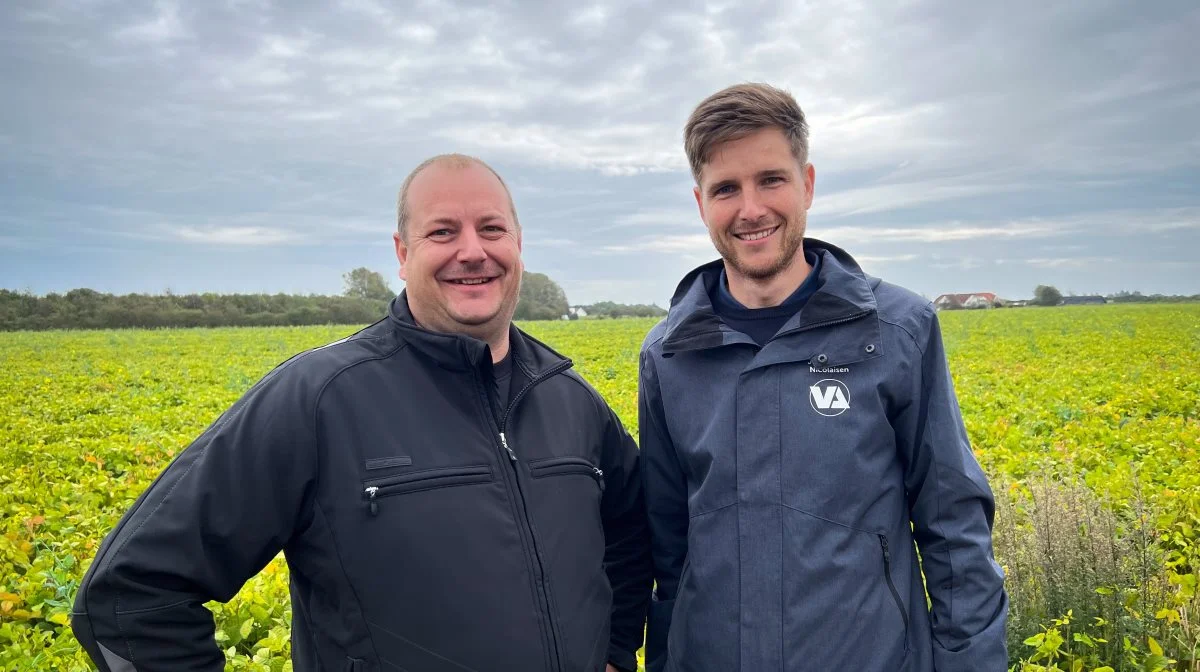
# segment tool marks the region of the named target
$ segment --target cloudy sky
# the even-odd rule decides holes
[[[82,286],[108,292],[341,292],[341,274],[359,265],[378,270],[400,289],[390,238],[397,188],[409,170],[430,154],[452,151],[474,153],[493,163],[511,184],[525,230],[525,265],[559,280],[573,304],[609,300],[665,304],[681,274],[716,255],[697,215],[681,143],[683,121],[701,98],[733,82],[766,81],[791,90],[809,117],[817,182],[808,235],[844,246],[869,271],[931,297],[943,292],[992,291],[1011,298],[1028,297],[1039,282],[1077,293],[1128,291],[1200,293],[1200,5],[1193,0],[971,3],[958,0],[817,0],[778,2],[449,2],[445,0],[224,1],[18,0],[0,4],[0,287],[43,294]]]

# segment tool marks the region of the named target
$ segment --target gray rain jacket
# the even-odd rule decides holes
[[[639,395],[643,480],[650,520],[657,587],[649,618],[647,657],[649,671],[852,670],[859,672],[998,672],[1008,668],[1005,635],[1007,598],[991,546],[994,500],[984,475],[972,453],[956,400],[932,304],[901,288],[866,276],[845,251],[809,238],[805,248],[822,256],[819,291],[763,348],[716,317],[709,297],[722,269],[719,260],[687,274],[674,295],[668,317],[648,334],[641,353]],[[928,608],[917,549],[928,585]]]

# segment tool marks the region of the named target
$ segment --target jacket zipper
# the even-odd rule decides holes
[[[492,470],[485,465],[478,466],[438,469],[426,474],[416,474],[390,479],[390,481],[376,481],[375,485],[364,487],[364,497],[367,501],[370,514],[373,516],[378,514],[377,498],[418,491],[431,482],[444,481],[454,481],[446,485],[467,485],[492,481]]]
[[[777,333],[771,340],[794,333],[841,324],[857,320],[870,314],[871,310],[865,310],[844,317],[817,323],[801,325],[783,332]]]
[[[501,432],[503,432],[507,419],[511,412],[531,388],[538,383],[571,367],[572,363],[570,360],[564,360],[534,377],[519,391],[517,395],[507,407],[500,421]]]
[[[881,544],[883,556],[886,582],[888,587],[901,614],[904,623],[905,647],[907,650],[908,646],[909,617],[905,610],[899,594],[893,582],[891,571],[890,553],[887,539],[885,535],[878,535]]]
[[[802,325],[774,335],[771,340],[794,333],[851,322],[870,314],[873,311],[865,310],[844,317],[817,323]],[[664,342],[663,347],[673,349],[686,342],[703,337],[723,333],[719,329],[718,330],[703,332],[696,334],[690,335],[682,339],[668,343]]]
[[[605,487],[603,470],[580,458],[559,458],[546,461],[549,463],[530,464],[531,476],[535,478],[544,478],[550,476],[572,474],[590,475],[595,479],[602,493]]]
[[[521,511],[531,544],[538,570],[538,582],[539,594],[545,610],[554,657],[554,669],[561,670],[561,658],[554,614],[548,594],[546,564],[543,558],[536,538],[533,533],[533,525],[529,516],[528,507],[520,480],[517,464],[518,459],[508,442],[505,431],[508,417],[527,392],[538,383],[569,368],[572,364],[570,360],[565,360],[533,377],[518,393],[506,407],[499,424],[499,437],[501,445],[508,457],[521,502]],[[490,401],[485,407],[491,408]]]

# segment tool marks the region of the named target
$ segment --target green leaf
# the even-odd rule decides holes
[[[1148,646],[1151,652],[1157,656],[1164,656],[1164,651],[1159,643],[1152,637],[1148,637]]]

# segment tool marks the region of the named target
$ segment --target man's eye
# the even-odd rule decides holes
[[[448,229],[442,228],[444,229],[438,229],[431,232],[427,235],[432,238],[449,236],[452,232]]]
[[[713,195],[715,196],[719,196],[731,194],[735,192],[737,188],[733,185],[723,185],[714,190]]]
[[[762,183],[769,185],[781,183],[785,180],[779,176],[771,176],[764,179]]]

